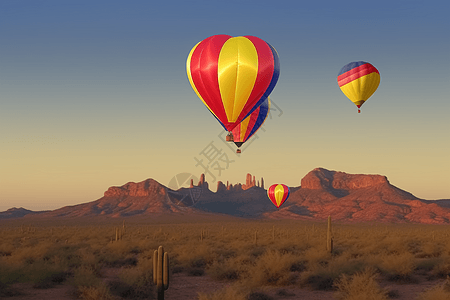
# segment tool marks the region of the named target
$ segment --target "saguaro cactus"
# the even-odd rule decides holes
[[[327,239],[327,252],[332,253],[333,247],[332,231],[331,228],[331,216],[328,216],[328,222]]]
[[[167,252],[164,252],[163,246],[159,246],[158,250],[155,250],[153,256],[153,281],[157,286],[158,300],[164,300],[164,291],[169,288],[169,257]]]

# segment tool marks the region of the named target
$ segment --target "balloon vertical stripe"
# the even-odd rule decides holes
[[[198,44],[191,57],[190,69],[193,83],[204,100],[215,115],[220,119],[223,124],[227,127],[227,123],[222,121],[227,119],[223,104],[213,100],[221,97],[219,89],[217,65],[211,62],[217,61],[219,56],[222,45],[223,45],[230,36],[222,35],[217,35],[206,39]]]
[[[224,44],[220,52],[218,59],[218,79],[221,98],[228,120],[235,121],[250,97],[258,74],[258,53],[255,47],[251,41],[243,37],[235,37],[227,40]]]
[[[247,120],[248,120],[247,125],[244,132],[243,140],[248,140],[249,136],[255,126],[257,120],[260,112],[261,111],[261,107],[258,107],[254,112],[254,114],[251,114],[248,118],[244,119],[241,123]]]
[[[270,101],[270,97],[268,97],[259,107],[259,113],[257,113],[257,117],[254,125],[251,131],[246,139],[249,139],[264,123],[267,118],[270,108],[271,103]]]
[[[201,100],[207,107],[216,118],[217,118],[206,102],[204,100],[194,84],[192,79],[191,68],[191,58],[194,51],[200,43],[199,41],[190,52],[186,63],[188,79],[192,87],[197,95]]]
[[[258,103],[261,97],[263,101],[270,93],[270,91],[266,97],[263,97],[265,92],[267,91],[269,87],[274,74],[275,68],[275,60],[270,45],[262,40],[256,37],[250,36],[245,36],[245,38],[249,39],[255,46],[258,56],[258,76],[254,85],[249,99],[256,99],[255,103],[247,103],[238,116],[243,119],[259,106],[262,101]]]
[[[249,116],[245,119],[232,130],[233,135],[235,144],[239,147],[245,142],[252,137],[252,136],[262,125],[266,119],[268,115],[270,108],[270,96]]]
[[[270,48],[272,52],[273,59],[273,63],[274,67],[272,76],[271,80],[267,89],[264,93],[263,95],[254,107],[244,118],[244,119],[250,115],[256,108],[257,107],[261,105],[264,101],[270,95],[274,88],[279,78],[280,72],[280,66],[279,57],[277,52],[274,47],[272,47],[268,42],[267,44]]]
[[[271,186],[270,186],[267,192],[269,198],[276,207],[279,208],[288,198],[290,194],[290,192],[289,187],[283,184],[275,184]]]

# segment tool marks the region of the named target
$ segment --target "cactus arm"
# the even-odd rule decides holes
[[[153,281],[156,286],[157,283],[157,263],[158,251],[156,250],[154,250],[153,257]]]
[[[163,280],[164,290],[167,290],[169,287],[169,256],[167,252],[165,252],[164,255],[164,265]]]

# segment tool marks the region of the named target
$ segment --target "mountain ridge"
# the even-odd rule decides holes
[[[450,222],[450,200],[424,200],[391,184],[385,175],[350,174],[316,167],[302,178],[300,186],[291,188],[291,194],[288,200],[278,209],[268,200],[263,179],[256,181],[255,177],[247,173],[245,184],[233,184],[217,182],[217,191],[212,193],[203,173],[197,185],[191,180],[190,187],[173,190],[150,178],[137,183],[129,182],[121,186],[113,186],[108,188],[102,197],[94,201],[60,208],[52,211],[34,212],[29,210],[13,208],[0,213],[0,219],[21,218],[67,218],[104,216],[113,218],[138,216],[216,214],[228,215],[236,217],[267,219],[289,219],[322,220],[331,215],[333,219],[345,222],[359,222],[374,221],[394,223],[410,222],[428,224],[446,224]]]

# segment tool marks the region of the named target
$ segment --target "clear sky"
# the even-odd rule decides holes
[[[222,161],[212,161],[206,177],[213,191],[218,181],[243,182],[247,173],[264,178],[266,184],[283,183],[289,186],[299,186],[301,178],[316,167],[356,174],[383,174],[393,185],[429,200],[450,198],[450,75],[450,1],[404,1],[181,1],[1,0],[0,5],[0,211],[13,207],[23,207],[34,210],[52,209],[99,199],[108,187],[152,178],[165,185],[177,174],[185,172],[199,176],[204,170],[194,159],[206,161],[203,151],[213,146],[222,151]],[[191,48],[198,42],[214,34],[254,35],[270,43],[278,51],[281,66],[280,79],[270,97],[279,110],[273,111],[263,127],[239,157],[219,138],[224,131],[193,91],[186,76],[186,59]],[[336,78],[341,68],[347,63],[361,60],[371,62],[381,73],[381,83],[374,95],[363,105],[361,114],[339,89]]]

